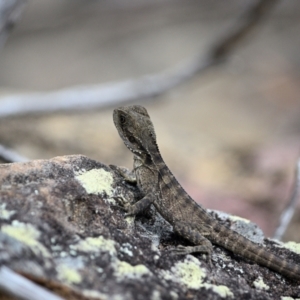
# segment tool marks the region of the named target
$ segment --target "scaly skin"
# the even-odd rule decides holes
[[[134,155],[134,168],[133,172],[135,176],[137,184],[144,197],[133,205],[126,207],[127,215],[134,215],[153,204],[160,214],[172,225],[174,230],[180,235],[195,245],[187,247],[179,246],[172,251],[178,254],[186,254],[196,252],[206,253],[211,262],[212,243],[219,245],[239,255],[252,261],[275,271],[294,280],[300,281],[300,266],[279,257],[267,251],[260,245],[254,243],[236,232],[221,224],[208,213],[203,207],[199,205],[186,193],[164,162],[161,156],[157,145],[155,131],[149,116],[145,108],[141,106],[135,105],[136,106],[121,107],[114,110],[113,119],[120,136],[127,147]],[[131,181],[134,179],[130,178],[119,169],[119,172],[127,179]]]

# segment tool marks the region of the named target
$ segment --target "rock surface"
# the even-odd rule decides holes
[[[134,201],[140,197],[136,187],[125,182],[107,166],[81,155],[74,155],[54,158],[50,160],[40,160],[24,163],[6,164],[0,165],[0,266],[6,266],[35,282],[46,287],[66,299],[232,299],[285,299],[283,297],[300,297],[300,286],[296,283],[284,278],[268,269],[249,262],[219,247],[214,247],[212,269],[201,254],[176,257],[170,255],[168,248],[175,245],[188,243],[174,233],[171,226],[160,217],[153,208],[148,212],[135,218],[124,218],[124,212],[116,205],[114,197],[121,197]],[[262,241],[269,250],[300,264],[299,246],[295,244],[281,245],[269,240],[264,240],[259,230],[246,220],[225,216],[212,212],[220,220],[258,242]],[[293,246],[294,252],[286,249]]]

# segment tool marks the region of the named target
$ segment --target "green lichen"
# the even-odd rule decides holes
[[[249,223],[250,221],[250,220],[237,216],[230,216],[229,218],[233,221],[241,221],[245,223]]]
[[[72,250],[77,250],[87,252],[100,252],[98,251],[108,252],[112,255],[116,254],[115,242],[113,240],[105,239],[104,237],[101,236],[97,237],[89,237],[81,241],[76,245],[71,246]]]
[[[152,293],[151,297],[150,295],[150,300],[161,300],[161,295],[159,291],[158,290],[154,290]]]
[[[162,271],[161,274],[164,279],[173,281],[185,286],[185,287],[193,289],[198,289],[202,288],[211,289],[221,297],[225,298],[226,297],[234,297],[233,294],[228,287],[222,285],[218,286],[213,284],[203,283],[203,279],[206,277],[206,273],[205,269],[201,268],[201,263],[194,257],[189,255],[182,261],[178,262],[168,271]]]
[[[177,300],[179,297],[177,293],[173,291],[170,291],[171,300],[172,299]]]
[[[83,173],[76,175],[75,177],[81,184],[85,189],[88,194],[101,194],[106,193],[110,198],[113,194],[113,190],[112,186],[113,182],[113,177],[111,173],[106,171],[103,169],[91,169],[93,170],[83,172]]]
[[[1,231],[6,234],[16,239],[24,244],[28,246],[37,254],[41,254],[46,257],[50,257],[50,253],[48,251],[38,240],[41,234],[33,225],[27,223],[23,223],[16,220],[14,220],[11,225],[4,225],[1,227]]]
[[[207,289],[209,289],[218,294],[220,297],[225,298],[234,298],[234,296],[233,294],[227,286],[221,285],[218,286],[213,284],[205,283],[200,286],[203,287]]]
[[[295,243],[297,242],[289,241],[291,242],[284,243],[283,246],[288,249],[298,254],[300,254],[300,243]]]
[[[199,289],[206,275],[205,269],[201,268],[201,264],[194,256],[189,255],[182,261],[178,262],[169,270],[161,271],[161,274],[165,280],[170,280],[175,281],[192,289]]]
[[[84,290],[83,292],[84,296],[88,297],[88,299],[92,299],[107,300],[121,300],[128,299],[124,297],[124,294],[106,294],[95,291]]]
[[[115,276],[120,280],[127,278],[132,279],[139,279],[144,275],[150,275],[152,274],[147,267],[141,264],[134,266],[133,266],[128,263],[124,261],[116,260],[113,264],[113,265],[115,272]]]
[[[275,242],[275,246],[277,247],[289,249],[289,250],[294,252],[298,254],[300,254],[300,243],[297,243],[292,241],[284,243],[277,240],[272,240]]]
[[[66,265],[58,265],[57,268],[58,278],[63,281],[69,284],[77,284],[81,282],[82,281],[82,277],[78,271],[77,270]]]
[[[266,284],[264,282],[262,278],[260,277],[258,277],[253,283],[256,289],[263,290],[269,290],[270,287]]]
[[[110,298],[106,295],[95,290],[83,290],[83,295],[89,298],[94,299],[105,300]]]
[[[12,215],[15,214],[15,211],[12,211],[6,210],[6,203],[4,203],[0,205],[0,219],[7,220],[9,220]]]
[[[133,257],[133,253],[131,249],[132,249],[132,245],[128,243],[124,243],[120,248],[120,251],[128,255],[129,256]]]
[[[135,216],[129,216],[125,218],[125,220],[127,224],[129,227],[133,227],[135,223]]]

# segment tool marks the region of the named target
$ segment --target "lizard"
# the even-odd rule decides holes
[[[120,136],[124,143],[134,156],[134,167],[131,174],[127,173],[119,167],[116,167],[118,172],[123,176],[125,180],[136,183],[143,197],[134,204],[127,203],[123,208],[126,210],[125,216],[135,215],[148,208],[153,204],[156,209],[165,220],[170,223],[176,233],[190,242],[194,246],[184,246],[180,245],[172,249],[173,254],[184,255],[197,252],[207,255],[207,258],[211,266],[212,243],[220,246],[240,256],[260,265],[264,266],[293,280],[300,281],[300,266],[278,256],[266,250],[262,245],[254,243],[242,235],[216,220],[205,208],[196,203],[182,187],[166,165],[160,153],[157,142],[153,124],[146,109],[143,106],[137,105],[132,106],[120,107],[114,110],[113,115],[113,120]]]

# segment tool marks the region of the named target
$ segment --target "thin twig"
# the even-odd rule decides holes
[[[18,153],[13,150],[3,146],[3,145],[0,144],[0,159],[4,161],[5,162],[9,163],[18,162],[24,162],[29,161],[29,159],[23,156],[18,154]]]
[[[19,299],[26,300],[39,300],[43,299],[52,300],[62,300],[64,299],[39,286],[31,281],[20,275],[16,273],[10,269],[4,266],[0,267],[0,291],[3,291]]]
[[[281,239],[287,228],[294,214],[296,205],[299,198],[300,193],[300,158],[297,163],[295,181],[291,196],[289,202],[288,202],[286,207],[282,213],[280,218],[280,222],[274,234],[273,238],[276,239],[281,240]]]
[[[6,96],[0,98],[0,117],[33,113],[44,112],[48,113],[56,111],[69,110],[80,110],[105,107],[136,100],[148,99],[160,95],[185,82],[197,74],[204,74],[206,70],[219,63],[241,42],[266,14],[277,1],[275,0],[261,0],[247,10],[227,32],[229,33],[217,42],[202,59],[199,56],[167,71],[150,75],[143,76],[137,79],[130,79],[122,81],[98,85],[78,86],[68,88],[58,91],[46,93],[17,94]]]
[[[235,25],[230,28],[227,32],[227,34],[220,38],[217,42],[211,49],[211,53],[212,59],[221,59],[226,57],[238,44],[242,42],[245,38],[258,24],[261,20],[271,9],[275,5],[277,1],[271,0],[261,0],[263,1],[258,1],[256,5],[254,5],[240,15]]]

